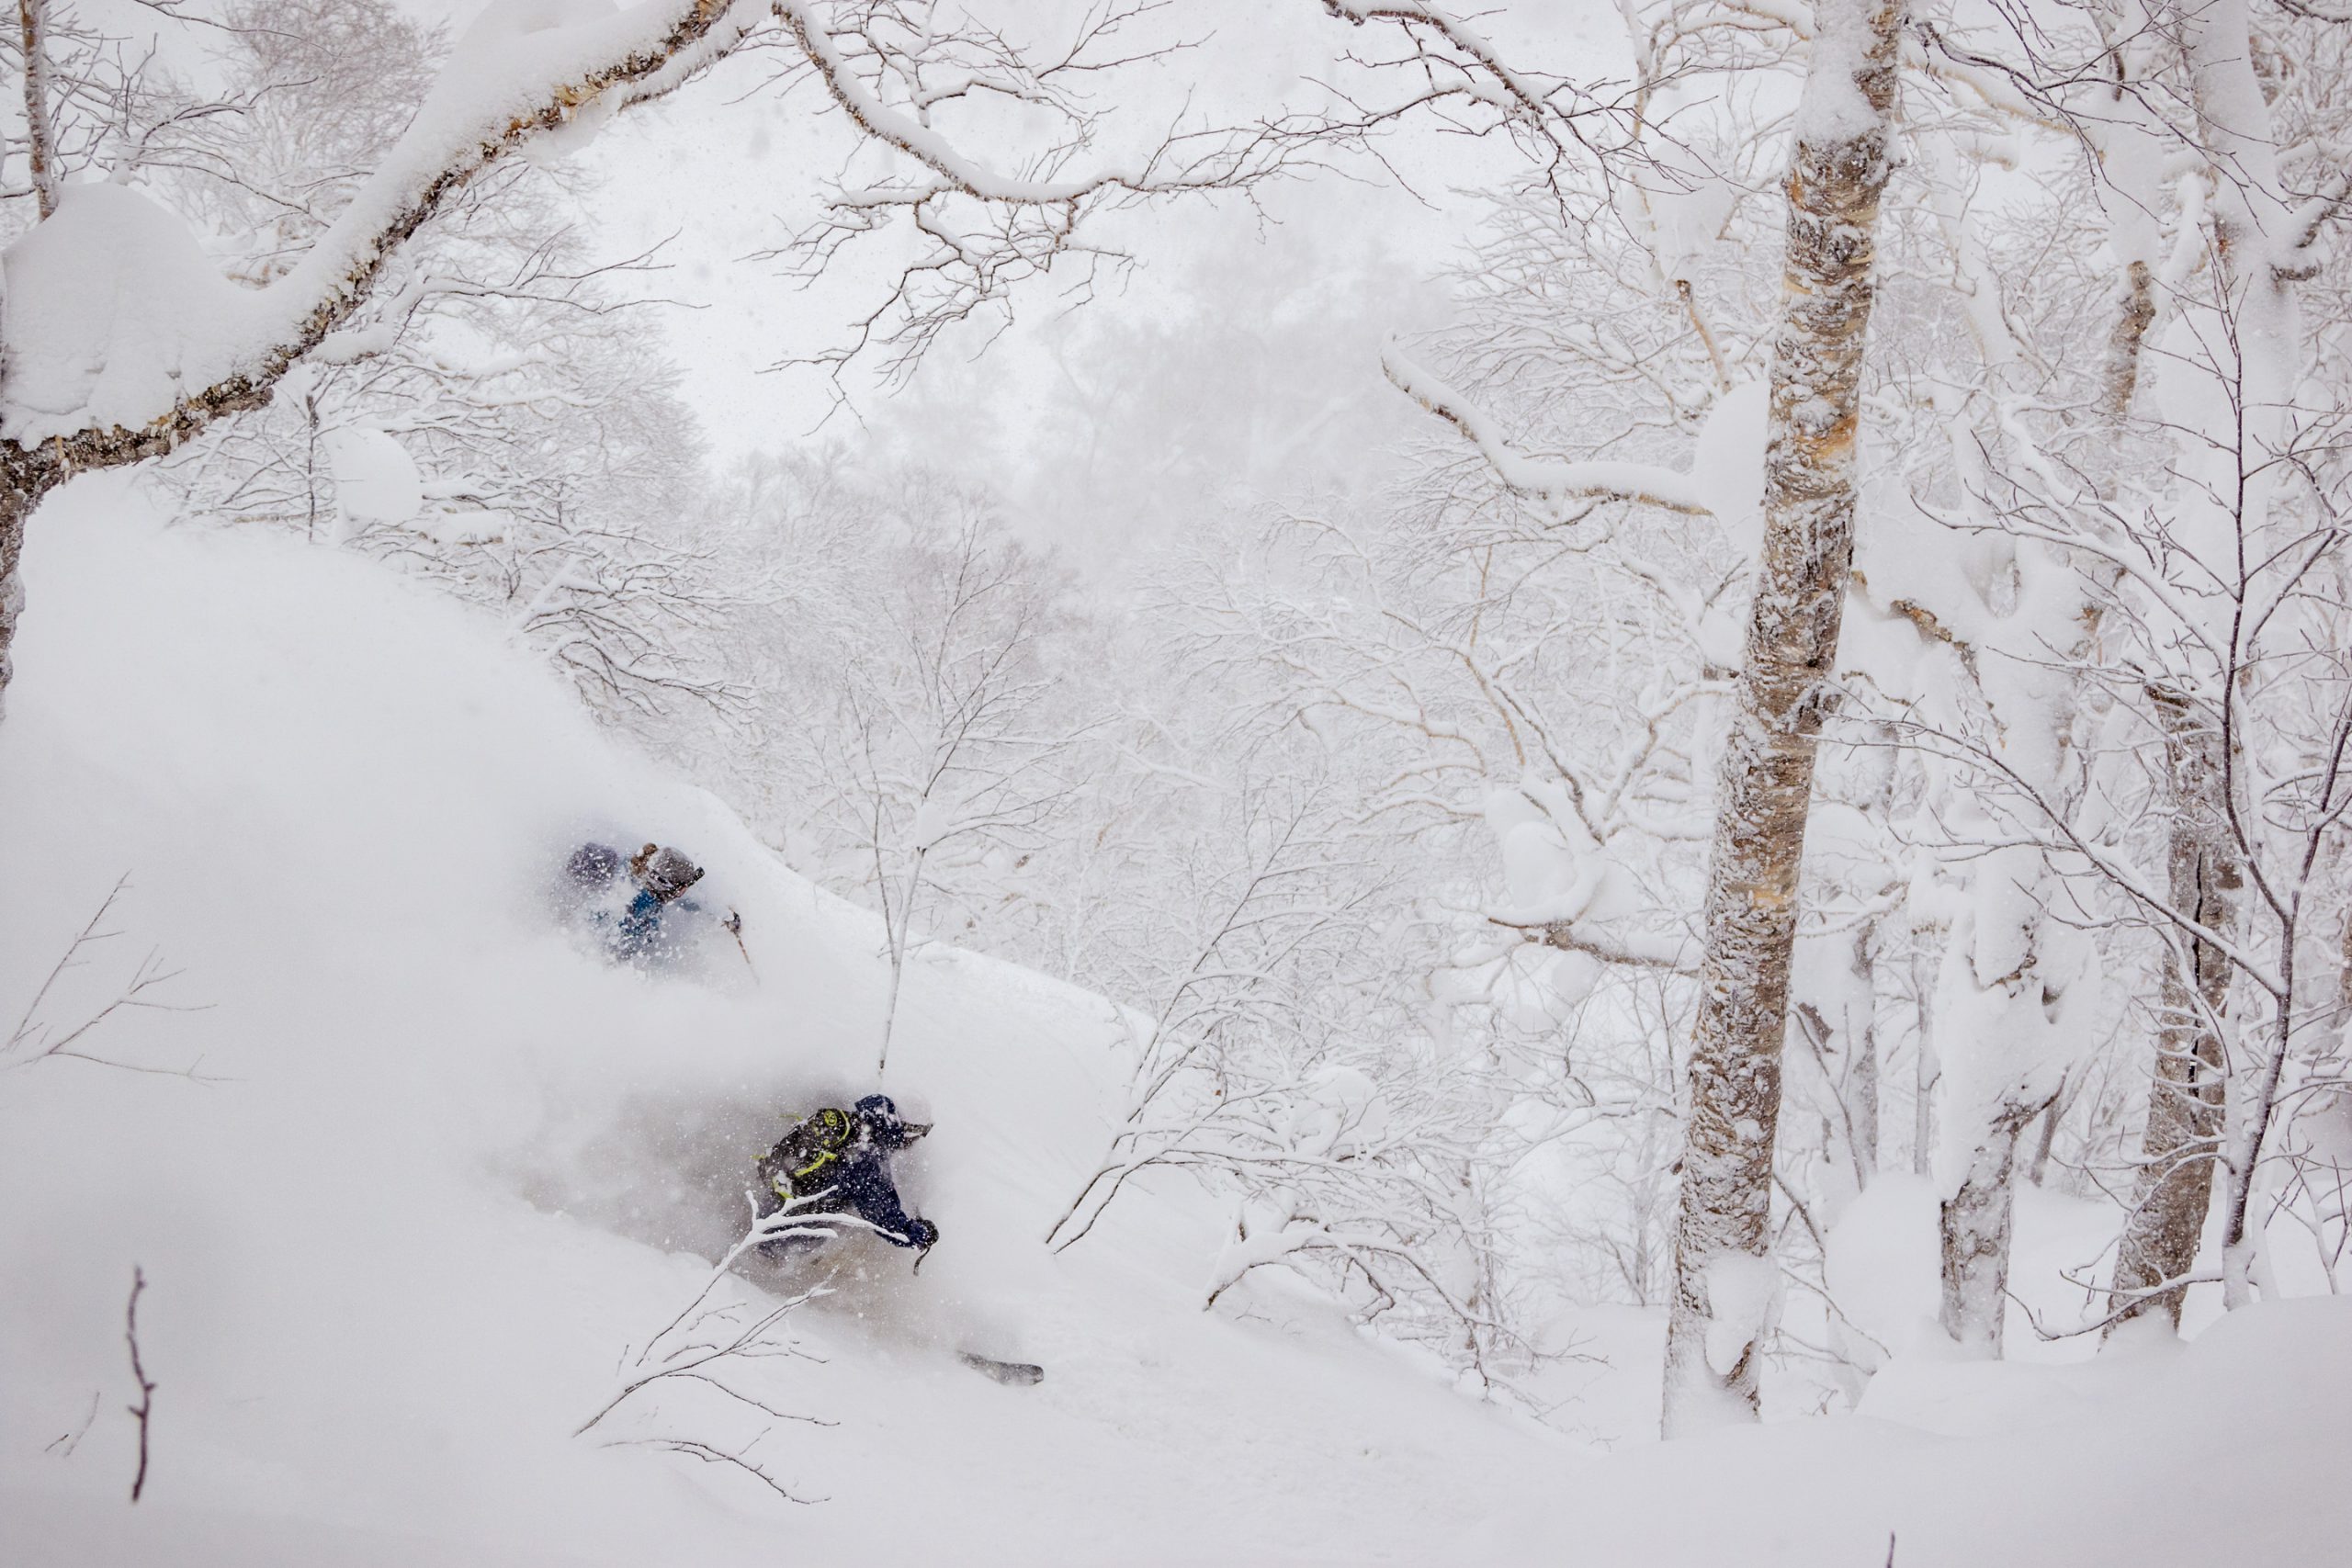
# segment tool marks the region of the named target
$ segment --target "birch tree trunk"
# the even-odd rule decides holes
[[[22,84],[27,126],[28,173],[36,197],[38,218],[44,220],[54,213],[61,181],[55,149],[56,137],[51,115],[52,91],[51,75],[46,57],[47,0],[19,0]]]
[[[2164,970],[2142,1158],[2114,1274],[2109,1331],[2132,1319],[2161,1311],[2177,1329],[2187,1286],[2174,1283],[2192,1271],[2209,1209],[2226,1095],[2222,1043],[2215,1024],[2226,999],[2232,971],[2222,953],[2211,942],[2190,939]],[[2199,724],[2190,705],[2177,693],[2152,694],[2164,721],[2176,807],[2168,844],[2168,897],[2174,907],[2217,933],[2230,931],[2242,874],[2231,851],[2218,735]]]
[[[2147,261],[2134,257],[2128,264],[2123,276],[2117,318],[2111,328],[2101,412],[2119,418],[2130,412],[2139,382],[2143,339],[2156,314],[2154,272]]]
[[[6,691],[13,677],[12,644],[25,599],[18,570],[28,508],[21,492],[10,488],[0,491],[0,704],[5,705]],[[5,716],[5,706],[0,705],[0,716]]]
[[[2000,1359],[2014,1212],[2011,1186],[2018,1141],[2023,1129],[2054,1101],[2030,1104],[2004,1101],[1990,1117],[1953,1195],[1939,1206],[1939,1324],[1954,1343],[1973,1356]]]
[[[1855,965],[1864,1000],[1864,1011],[1853,1036],[1849,1071],[1849,1109],[1850,1140],[1859,1189],[1866,1190],[1878,1174],[1880,1160],[1881,1122],[1879,1050],[1876,1028],[1877,981],[1873,929],[1866,926],[1855,934]]]
[[[54,211],[58,181],[50,107],[51,91],[45,48],[46,0],[18,0],[22,70],[20,80],[27,125],[28,175],[36,198],[38,220],[47,220]],[[25,598],[19,570],[27,521],[47,486],[28,483],[23,474],[0,475],[0,716],[5,716],[6,694],[13,676],[13,643]],[[12,447],[0,459],[15,455]]]
[[[1912,965],[1912,985],[1916,1014],[1916,1053],[1913,1081],[1912,1174],[1926,1180],[1932,1175],[1935,1143],[1935,1090],[1940,1077],[1940,1064],[1935,1044],[1932,973],[1924,958],[1915,957]]]
[[[1665,1375],[1664,1427],[1667,1436],[1758,1418],[1758,1353],[1776,1279],[1769,1255],[1770,1194],[1799,875],[1826,682],[1832,673],[1851,557],[1860,381],[1873,288],[1874,231],[1885,183],[1903,14],[1900,0],[1821,0],[1792,172],[1782,312],[1772,355],[1763,544],[1732,726],[1721,767],[1704,927],[1703,995],[1693,1046]]]

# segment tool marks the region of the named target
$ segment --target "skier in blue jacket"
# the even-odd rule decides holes
[[[655,954],[662,949],[662,928],[664,912],[673,905],[693,909],[693,905],[679,905],[684,896],[706,873],[683,852],[669,847],[648,844],[627,863],[636,890],[614,928],[613,950],[623,958],[634,960]]]
[[[625,862],[616,850],[600,843],[587,843],[575,850],[566,866],[567,878],[598,926],[605,928],[605,942],[614,956],[638,964],[671,957],[677,942],[663,928],[672,911],[698,915],[701,907],[683,896],[706,874],[688,856],[674,848],[649,843]],[[728,931],[741,932],[740,920],[730,913],[724,922]],[[627,891],[626,901],[615,907],[616,886]],[[628,880],[620,881],[625,867]]]

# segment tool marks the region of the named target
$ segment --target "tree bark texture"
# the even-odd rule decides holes
[[[23,65],[22,81],[26,118],[28,176],[35,194],[39,219],[48,219],[55,209],[61,171],[57,167],[51,111],[51,83],[46,57],[46,0],[19,0],[20,36]]]
[[[1912,1174],[1925,1180],[1932,1176],[1935,1140],[1935,1090],[1940,1077],[1940,1064],[1935,1045],[1932,968],[1923,957],[1915,957],[1912,967],[1912,986],[1916,1013],[1916,1051],[1913,1083]]]
[[[1771,366],[1763,542],[1732,727],[1721,766],[1704,924],[1703,993],[1692,1051],[1665,1379],[1664,1428],[1668,1436],[1758,1417],[1758,1350],[1766,1314],[1757,1286],[1769,1270],[1770,1195],[1800,867],[1826,685],[1832,676],[1851,555],[1860,391],[1865,333],[1873,299],[1874,230],[1886,177],[1902,14],[1900,0],[1822,0],[1791,176],[1783,300]]]
[[[2001,1357],[2013,1220],[2012,1180],[2018,1141],[2023,1129],[2047,1107],[2042,1104],[2005,1103],[1988,1123],[1958,1190],[1939,1209],[1940,1274],[1939,1323],[1947,1334],[1962,1350],[1988,1359]]]
[[[2062,1081],[2059,1093],[2041,1117],[2039,1133],[2034,1154],[2028,1167],[2027,1179],[2034,1186],[2044,1186],[2047,1168],[2052,1154],[2057,1132],[2071,1101],[2071,1094],[2075,1080],[2071,1076]]]
[[[0,718],[5,718],[6,697],[13,672],[13,644],[25,600],[19,569],[28,520],[43,491],[10,480],[8,477],[0,474]]]
[[[1866,1001],[1864,1011],[1853,1032],[1849,1069],[1849,1119],[1858,1189],[1866,1190],[1879,1172],[1881,1133],[1880,1076],[1876,1028],[1877,977],[1873,948],[1874,928],[1865,926],[1855,935],[1855,966]]]
[[[2156,312],[2154,274],[2147,262],[2134,258],[2125,268],[2119,313],[2110,332],[2102,412],[2118,418],[2129,413],[2139,381],[2143,342]]]
[[[2210,1205],[2213,1169],[2226,1104],[2222,1043],[2213,1022],[2225,1004],[2231,976],[2229,962],[2213,942],[2190,939],[2165,966],[2140,1168],[2114,1273],[2110,1326],[2160,1311],[2177,1327],[2187,1286],[2174,1283],[2192,1271]],[[2168,899],[2204,928],[2227,934],[2243,874],[2234,859],[2226,817],[2218,735],[2200,723],[2193,707],[2176,693],[2153,693],[2166,731],[2166,750],[2175,803],[2168,848]]]

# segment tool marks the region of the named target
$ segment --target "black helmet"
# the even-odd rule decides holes
[[[890,1097],[874,1093],[862,1099],[854,1107],[854,1114],[866,1127],[877,1144],[889,1148],[902,1148],[926,1134],[931,1129],[930,1125],[906,1122]]]

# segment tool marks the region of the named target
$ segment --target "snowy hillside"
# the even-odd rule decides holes
[[[2339,4],[1959,6],[1182,0],[19,0],[0,105],[0,1565],[1000,1563],[2061,1564],[2352,1562],[2352,36]],[[792,1192],[844,1234],[791,1248],[754,1210]]]
[[[1529,1442],[1521,1427],[1322,1320],[1275,1329],[1203,1318],[1194,1288],[1216,1216],[1181,1190],[1137,1208],[1119,1239],[1054,1260],[1038,1239],[1099,1152],[1120,1023],[1103,1001],[984,960],[928,964],[912,978],[887,1087],[939,1131],[903,1164],[910,1203],[945,1235],[914,1282],[905,1255],[877,1246],[789,1330],[813,1359],[752,1366],[746,1385],[824,1427],[781,1422],[759,1456],[814,1508],[790,1508],[745,1476],[569,1434],[616,1388],[616,1362],[692,1300],[739,1224],[748,1161],[780,1132],[783,1110],[869,1087],[884,976],[870,920],[789,876],[711,801],[606,745],[564,689],[502,644],[495,628],[356,560],[275,542],[171,532],[103,480],[70,496],[30,565],[45,611],[28,626],[4,771],[12,886],[45,891],[11,903],[2,987],[18,1008],[119,875],[130,876],[92,957],[43,999],[41,1016],[71,1023],[111,998],[151,945],[178,975],[150,997],[207,1010],[117,1014],[82,1043],[130,1065],[199,1070],[207,1082],[52,1059],[0,1079],[7,1168],[9,1277],[6,1465],[23,1562],[148,1561],[213,1540],[219,1559],[417,1561],[426,1537],[453,1561],[590,1560],[749,1560],[775,1540],[852,1540],[883,1517],[934,1549],[1016,1558],[1148,1516],[1176,1553],[1243,1534],[1306,1549],[1340,1529],[1365,1541],[1460,1527],[1438,1446],[1500,1465]],[[618,830],[690,845],[744,919],[749,963],[729,944],[687,976],[646,978],[560,933],[541,897],[575,837]],[[126,1538],[122,1313],[134,1263],[146,1272],[141,1338],[155,1394],[153,1481]],[[690,1388],[613,1435],[745,1438],[726,1399]],[[956,1364],[960,1348],[1042,1359],[1053,1376],[1037,1391],[1001,1389]],[[68,1456],[42,1447],[79,1425],[97,1390],[99,1416]]]
[[[905,1165],[909,1199],[945,1236],[919,1278],[888,1247],[846,1246],[835,1292],[782,1324],[800,1355],[730,1365],[732,1382],[790,1420],[684,1382],[638,1393],[584,1438],[571,1434],[629,1380],[630,1358],[696,1296],[735,1222],[741,1168],[789,1107],[867,1085],[884,972],[871,919],[795,880],[713,802],[609,744],[492,624],[338,553],[166,527],[125,484],[97,479],[61,500],[29,561],[40,609],[27,624],[0,775],[9,899],[0,986],[13,1018],[119,876],[129,884],[35,1020],[68,1029],[118,995],[152,947],[172,976],[140,998],[193,1010],[116,1012],[73,1047],[121,1066],[51,1058],[0,1073],[7,1292],[0,1311],[0,1553],[10,1564],[743,1562],[885,1544],[916,1562],[1882,1562],[1893,1530],[1905,1563],[2013,1562],[2324,1561],[2346,1539],[2334,1472],[2352,1435],[2352,1314],[2318,1301],[2235,1314],[2196,1345],[2063,1368],[1896,1362],[1860,1415],[1611,1456],[1485,1403],[1272,1281],[1203,1314],[1197,1277],[1220,1214],[1179,1183],[1146,1194],[1117,1231],[1057,1258],[1038,1239],[1099,1149],[1125,1033],[1108,1003],[1004,965],[961,956],[917,970],[886,1086],[939,1130]],[[586,831],[639,833],[691,846],[745,922],[746,956],[718,947],[676,976],[620,970],[556,928],[543,894],[566,847]],[[1655,1407],[1654,1329],[1630,1315],[1563,1427],[1615,1438],[1644,1431]],[[2243,1501],[2197,1543],[2143,1516],[2142,1498],[2169,1486],[2221,1487]],[[123,1310],[138,1268],[141,1364],[154,1386],[147,1495],[126,1506],[137,1444]],[[1042,1387],[1001,1388],[957,1364],[959,1348],[1043,1361]],[[748,1453],[803,1500],[786,1504],[740,1469],[634,1440],[665,1438]],[[716,1300],[768,1300],[730,1280]]]

